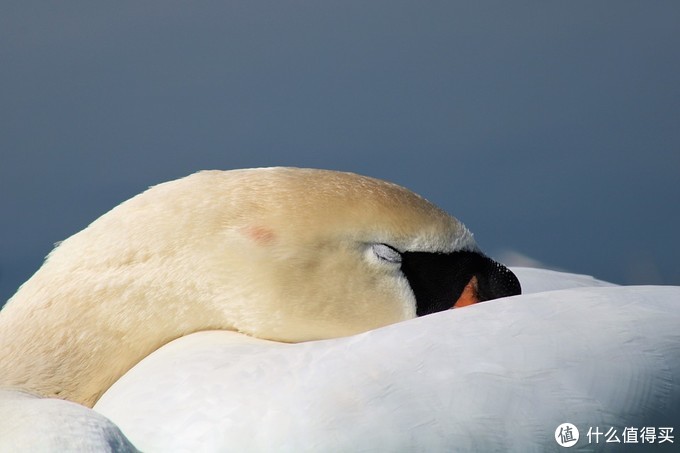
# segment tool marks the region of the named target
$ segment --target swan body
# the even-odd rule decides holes
[[[680,311],[680,287],[620,287],[603,285],[529,294],[431,315],[349,337],[296,344],[277,343],[223,331],[202,332],[183,337],[161,348],[126,374],[99,401],[94,409],[114,421],[137,447],[146,451],[219,451],[225,449],[252,451],[547,451],[559,449],[553,435],[558,425],[568,421],[582,430],[579,446],[587,449],[587,427],[614,428],[621,434],[626,426],[678,426],[680,419]],[[531,275],[534,271],[526,270],[518,274]]]
[[[514,298],[431,315],[351,337],[290,345],[223,331],[200,332],[178,339],[150,355],[113,385],[94,408],[109,418],[72,403],[54,399],[41,399],[39,412],[24,404],[8,410],[7,400],[0,407],[1,420],[15,420],[11,437],[0,436],[0,451],[9,438],[19,439],[13,446],[35,442],[35,424],[47,419],[62,442],[52,449],[43,441],[31,446],[32,451],[61,451],[63,446],[85,441],[98,446],[90,451],[135,451],[129,443],[110,450],[113,422],[143,451],[217,451],[228,449],[243,451],[401,451],[405,450],[488,451],[550,451],[558,448],[552,437],[552,427],[569,420],[583,430],[590,426],[615,427],[620,434],[625,426],[676,426],[680,418],[678,311],[680,287],[620,287],[585,276],[535,269],[514,268],[528,294]],[[580,441],[582,449],[602,449],[607,445],[590,445]],[[74,407],[82,418],[62,416]]]
[[[91,410],[63,400],[42,399],[39,417],[30,406],[15,407],[6,418],[0,409],[4,421],[20,418],[11,431],[18,445],[30,445],[33,451],[62,451],[43,442],[36,443],[35,425],[45,419],[66,441],[100,445],[90,451],[135,451],[133,445],[143,451],[496,451],[559,451],[553,437],[555,427],[564,422],[574,423],[582,432],[576,451],[605,451],[609,444],[588,444],[584,434],[588,427],[615,428],[620,435],[626,426],[677,426],[680,421],[680,312],[680,287],[620,287],[585,276],[537,269],[513,268],[529,294],[422,317],[350,337],[293,344],[268,341],[228,331],[199,332],[171,342],[142,361],[109,389]],[[130,439],[119,449],[109,448],[113,422]],[[55,416],[74,406],[92,416],[81,418]],[[0,451],[17,451],[4,445],[5,437],[0,435]]]
[[[121,453],[138,451],[122,433],[117,426],[105,417],[79,404],[68,401],[41,397],[16,390],[0,390],[0,453],[31,452],[114,452]]]

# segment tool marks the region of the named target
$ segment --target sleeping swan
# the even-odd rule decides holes
[[[518,280],[509,270],[480,253],[470,233],[461,223],[421,197],[397,185],[353,174],[309,169],[273,168],[231,171],[206,171],[154,187],[120,205],[80,232],[62,242],[0,312],[0,387],[15,388],[41,396],[61,398],[92,407],[104,392],[139,361],[172,340],[197,332],[211,330],[235,331],[262,339],[289,343],[347,336],[453,307],[521,293]]]
[[[625,427],[667,429],[680,426],[680,287],[619,287],[584,276],[529,269],[515,269],[524,293],[502,302],[475,303],[521,292],[516,275],[481,254],[465,226],[418,196],[393,184],[346,173],[279,168],[222,172],[205,172],[155,187],[116,208],[56,248],[39,271],[19,291],[0,314],[0,388],[0,443],[0,451],[365,451],[557,451],[556,434],[561,423],[571,422],[582,431],[574,450],[606,450],[610,444],[589,442],[587,428],[616,429],[620,440]],[[661,451],[671,451],[674,444],[655,442]],[[463,310],[446,309],[475,304]]]

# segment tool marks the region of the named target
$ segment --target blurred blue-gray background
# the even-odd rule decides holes
[[[54,243],[71,235],[120,202],[154,184],[202,169],[287,165],[348,170],[394,181],[417,191],[467,223],[486,253],[518,263],[527,256],[548,265],[621,283],[680,284],[680,10],[678,1],[529,2],[483,1],[249,1],[39,2],[27,0],[3,2],[0,24],[0,305],[36,270]]]

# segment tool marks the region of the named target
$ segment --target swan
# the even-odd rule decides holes
[[[212,330],[234,331],[265,340],[290,343],[347,336],[435,312],[520,293],[519,281],[511,271],[482,254],[466,226],[423,198],[395,184],[350,173],[294,168],[268,168],[230,171],[206,171],[154,187],[126,201],[56,247],[39,270],[13,296],[0,313],[0,386],[44,397],[60,398],[91,408],[104,392],[134,365],[170,341],[197,332]],[[26,398],[15,398],[11,408],[27,407]]]
[[[386,182],[351,174],[307,169],[274,168],[202,173],[154,187],[124,203],[59,245],[0,313],[0,430],[0,450],[183,451],[354,451],[469,450],[546,451],[556,448],[555,427],[569,421],[583,430],[577,447],[596,449],[603,445],[586,444],[586,427],[673,426],[680,420],[680,314],[680,287],[620,287],[585,276],[525,268],[508,269],[481,254],[470,232],[458,221],[414,193]]]

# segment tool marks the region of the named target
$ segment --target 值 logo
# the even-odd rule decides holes
[[[570,447],[576,444],[579,438],[579,432],[576,426],[570,423],[564,423],[559,425],[555,431],[555,439],[558,444],[563,447]]]

